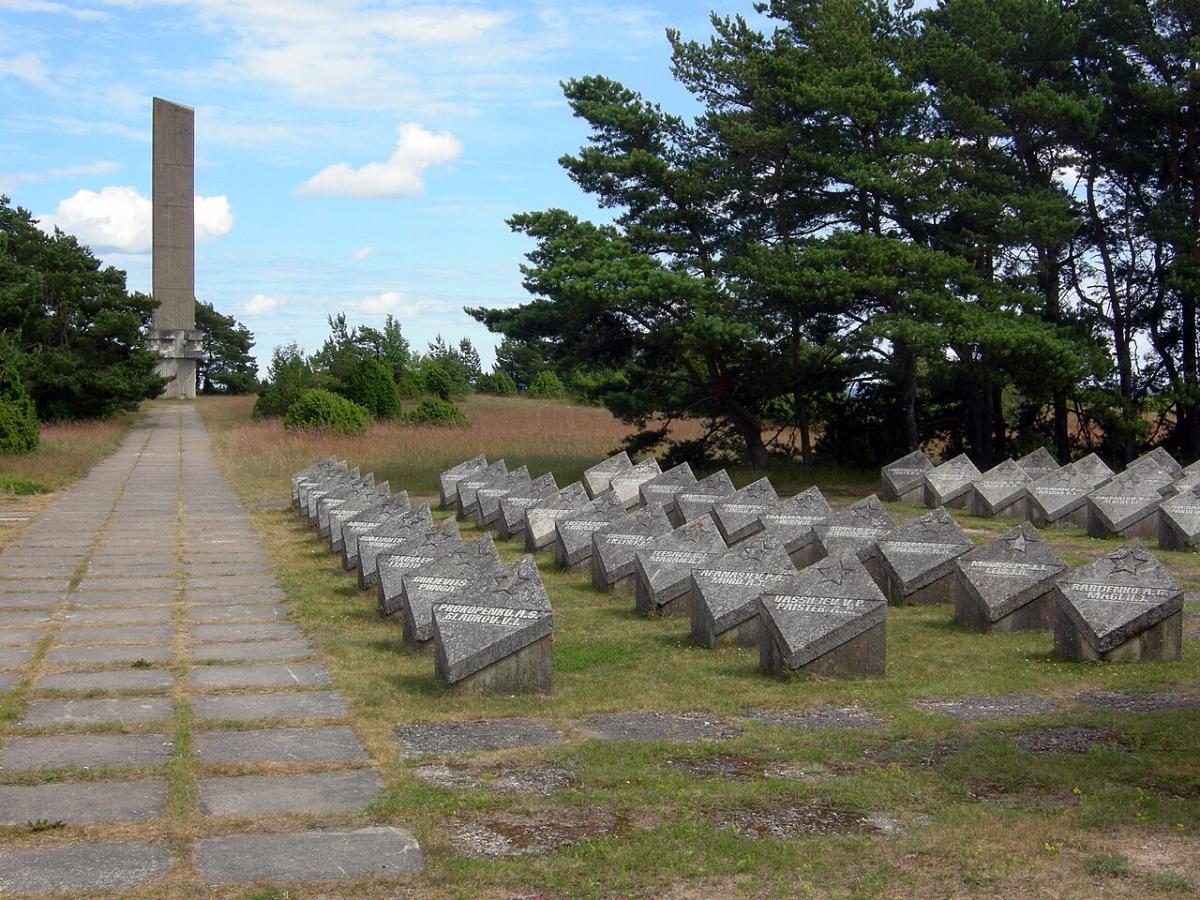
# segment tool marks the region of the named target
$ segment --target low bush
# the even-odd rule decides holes
[[[562,398],[566,393],[564,385],[555,373],[549,370],[544,370],[535,376],[527,392],[529,396],[539,398]]]
[[[448,401],[454,392],[455,388],[453,377],[439,364],[428,360],[423,366],[422,373],[426,392],[434,397]]]
[[[36,408],[13,361],[11,352],[3,352],[0,356],[0,454],[22,454],[31,452],[38,446],[39,434]]]
[[[483,373],[476,380],[476,390],[480,393],[498,396],[515,396],[517,392],[517,387],[515,382],[507,373],[501,372]]]
[[[365,408],[376,418],[390,419],[399,415],[401,411],[398,390],[391,369],[369,355],[357,362],[345,381],[344,396]]]
[[[467,424],[467,420],[461,410],[449,401],[436,397],[429,397],[422,400],[420,404],[405,417],[407,421],[413,424],[447,426],[462,426]]]
[[[283,419],[284,428],[291,430],[314,430],[329,431],[341,434],[359,434],[366,430],[370,422],[370,414],[365,408],[350,400],[323,389],[314,389],[304,392],[288,410]]]

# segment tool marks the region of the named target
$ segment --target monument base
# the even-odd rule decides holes
[[[1054,625],[1054,649],[1060,656],[1079,661],[1104,661],[1111,662],[1134,661],[1172,661],[1179,658],[1182,644],[1182,628],[1183,612],[1179,611],[1108,651],[1102,652],[1095,650],[1065,612],[1056,606]]]
[[[732,627],[718,633],[714,629],[712,617],[699,613],[699,605],[693,604],[691,636],[695,643],[710,649],[725,647],[738,647],[751,648],[758,647],[762,639],[762,628],[760,618],[757,614]]]
[[[952,602],[957,586],[957,570],[953,569],[926,585],[906,593],[898,578],[887,567],[883,567],[880,587],[891,606],[948,604]]]
[[[458,690],[485,693],[546,692],[551,691],[553,646],[552,635],[547,635],[512,654],[486,666],[452,684],[447,681],[445,670],[445,661],[439,646],[435,655],[435,672],[439,681]]]
[[[1089,537],[1104,538],[1118,536],[1130,538],[1141,538],[1147,540],[1157,539],[1159,535],[1159,512],[1157,508],[1151,510],[1135,522],[1117,531],[1110,530],[1101,517],[1089,503],[1087,510],[1086,527]]]
[[[195,330],[155,329],[149,332],[147,340],[148,349],[157,354],[156,374],[170,380],[159,396],[166,399],[196,399],[197,361],[203,351],[204,332]]]
[[[1050,630],[1054,625],[1055,591],[1053,587],[995,621],[989,620],[987,608],[960,584],[956,588],[954,603],[956,622],[977,633],[1007,633],[1019,631]]]
[[[881,622],[861,634],[803,665],[793,668],[788,665],[784,653],[767,628],[762,628],[759,645],[761,670],[773,675],[783,676],[790,672],[798,672],[814,675],[883,675],[885,670],[886,652],[885,622]]]

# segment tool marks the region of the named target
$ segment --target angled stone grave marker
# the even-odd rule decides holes
[[[317,478],[304,479],[298,486],[299,505],[297,509],[298,514],[302,517],[308,517],[308,497],[311,492],[318,491],[325,493],[342,486],[355,483],[362,477],[358,467],[344,471],[340,471]]]
[[[404,640],[411,644],[424,644],[433,638],[433,606],[444,598],[478,579],[491,577],[500,571],[501,563],[494,543],[490,537],[482,537],[458,545],[441,557],[403,575],[398,599],[389,596],[387,603],[402,618]]]
[[[672,530],[673,526],[661,504],[655,503],[637,510],[611,523],[592,533],[592,550],[590,560],[592,583],[598,590],[632,595],[634,588],[634,573],[637,550]]]
[[[832,509],[818,488],[813,486],[781,503],[778,508],[762,514],[759,518],[765,530],[779,538],[796,566],[802,567],[815,561],[821,554],[813,546],[816,539],[814,527],[827,522],[834,514]]]
[[[1167,661],[1177,659],[1181,651],[1183,592],[1166,567],[1139,544],[1129,544],[1061,577],[1057,585],[1054,630],[1054,646],[1057,653],[1070,659],[1114,661]]]
[[[1088,535],[1095,537],[1106,537],[1117,535],[1150,539],[1157,538],[1159,527],[1159,509],[1163,500],[1163,488],[1169,489],[1174,483],[1173,476],[1155,462],[1148,460],[1139,465],[1132,467],[1086,495],[1087,525]]]
[[[944,507],[965,508],[969,498],[970,485],[982,475],[966,454],[959,455],[927,472],[924,477],[924,502],[927,507]]]
[[[408,499],[408,491],[392,493],[359,510],[355,510],[352,505],[329,511],[329,549],[342,555],[342,569],[350,569],[346,551],[346,536],[348,527],[350,535],[363,534],[378,524],[387,521],[392,517],[408,511],[413,508]]]
[[[1158,542],[1159,548],[1171,550],[1183,550],[1200,544],[1200,483],[1186,488],[1174,496],[1164,501],[1160,508]]]
[[[500,505],[503,498],[518,490],[527,489],[532,483],[527,467],[523,466],[519,469],[508,473],[504,478],[483,486],[476,491],[475,513],[474,517],[477,526],[481,528],[490,528],[500,521]]]
[[[614,476],[633,467],[632,462],[626,452],[622,451],[587,469],[584,473],[582,483],[590,500],[594,499],[611,488],[611,483]]]
[[[1140,466],[1148,462],[1156,465],[1167,472],[1173,480],[1179,478],[1183,474],[1184,468],[1172,455],[1169,451],[1162,447],[1157,447],[1137,458],[1127,467],[1127,471]]]
[[[555,520],[555,559],[560,567],[578,571],[590,570],[590,559],[592,548],[591,535],[608,524],[624,517],[627,513],[626,505],[619,495],[611,491],[602,495],[576,511]]]
[[[635,567],[635,602],[638,612],[648,614],[691,616],[691,571],[706,566],[728,548],[710,515],[677,528],[637,551]]]
[[[328,541],[333,539],[332,531],[335,513],[341,513],[342,521],[391,496],[389,482],[382,482],[367,488],[349,490],[341,497],[324,497],[318,504],[318,535]]]
[[[953,603],[957,574],[956,560],[974,547],[971,541],[944,508],[938,508],[879,540],[879,556],[883,590],[889,602],[896,605]]]
[[[462,545],[456,523],[451,519],[437,525],[431,530],[394,545],[386,545],[380,548],[376,556],[373,572],[380,614],[386,617],[396,613],[402,589],[403,578],[406,574],[445,557]],[[373,541],[373,535],[363,536],[359,541]],[[360,587],[368,586],[360,580]]]
[[[732,495],[717,502],[712,511],[714,520],[727,544],[731,546],[744,539],[760,532],[765,528],[759,516],[776,511],[780,505],[780,499],[769,479],[764,477],[745,486]]]
[[[339,461],[336,457],[330,457],[312,464],[292,474],[290,478],[291,494],[293,506],[299,510],[299,484],[308,479],[313,478],[339,468],[345,469],[347,464],[343,461]]]
[[[1026,487],[1029,503],[1028,519],[1038,526],[1063,524],[1086,527],[1087,521],[1086,495],[1105,483],[1113,476],[1111,471],[1094,453],[1090,455],[1046,475]]]
[[[555,525],[558,520],[584,507],[591,501],[582,482],[575,482],[556,493],[535,503],[525,511],[525,546],[528,551],[535,552],[554,546],[555,538]]]
[[[305,513],[309,527],[315,529],[319,526],[319,505],[321,500],[332,495],[336,497],[353,492],[372,488],[375,483],[373,473],[367,473],[356,478],[326,487],[325,485],[315,486],[309,490],[307,498],[307,506]]]
[[[662,474],[657,459],[649,458],[627,469],[620,471],[612,477],[610,490],[621,500],[627,510],[639,505],[641,501],[640,492],[641,485]],[[602,491],[596,499],[604,495]]]
[[[669,506],[664,506],[673,524],[677,527],[683,524],[713,513],[714,506],[720,501],[731,497],[737,492],[726,470],[721,470],[700,480],[695,484],[677,493]]]
[[[1068,567],[1030,522],[1025,522],[1005,534],[967,553],[957,560],[957,583],[954,594],[955,621],[980,633],[1009,632],[1023,630],[1048,630],[1053,628],[1056,580]]]
[[[508,474],[507,462],[502,459],[496,461],[481,469],[475,470],[456,483],[457,497],[456,514],[459,519],[465,519],[475,515],[476,499],[476,494],[479,489]]]
[[[934,469],[934,465],[925,453],[918,449],[884,466],[881,471],[881,495],[884,500],[898,501],[916,505],[924,504],[925,494],[925,475]]]
[[[656,476],[640,485],[639,490],[640,501],[637,505],[661,504],[668,513],[673,506],[676,493],[698,483],[688,463],[683,463]]]
[[[760,666],[767,674],[782,675],[794,671],[824,675],[882,675],[885,669],[886,653],[885,629],[887,601],[864,566],[853,556],[824,559],[800,571],[786,584],[763,593],[757,600],[760,620]]]
[[[431,553],[438,544],[456,543],[460,540],[456,523],[435,524],[430,517],[403,524],[395,520],[391,520],[358,537],[357,546],[358,555],[357,578],[360,589],[367,589],[375,584],[378,576],[377,560],[380,553],[389,552],[404,555],[404,547],[415,541],[425,543]]]
[[[764,532],[750,537],[722,553],[704,567],[695,569],[691,572],[691,637],[696,643],[711,649],[720,646],[758,647],[761,639],[756,599],[764,592],[790,581],[798,573],[778,537]]]
[[[385,535],[403,533],[405,529],[415,525],[422,526],[426,531],[433,527],[431,514],[427,507],[394,512],[385,517],[357,518],[346,523],[342,528],[343,542],[343,568],[351,570],[360,566],[359,541],[363,535],[375,533]]]
[[[551,687],[553,615],[551,605],[532,557],[524,557],[489,578],[476,580],[434,606],[433,617],[436,675],[442,683],[486,692],[549,691]]]
[[[814,538],[808,552],[808,558],[795,564],[800,568],[822,558],[853,554],[864,565],[873,577],[881,579],[878,541],[896,532],[895,524],[876,495],[871,495],[836,513],[824,522],[813,526]]]
[[[1045,475],[1057,470],[1062,467],[1048,449],[1044,447],[1040,447],[1016,460],[1017,464],[1029,474],[1033,481]]]
[[[985,517],[1003,517],[1021,519],[1027,518],[1028,509],[1027,488],[1033,480],[1029,473],[1017,461],[1005,460],[983,474],[970,485],[969,509],[973,515]]]
[[[481,455],[464,461],[440,473],[439,478],[439,490],[441,509],[447,509],[457,506],[458,499],[457,484],[472,474],[486,468],[488,464],[485,456]]]
[[[526,513],[529,508],[547,498],[559,495],[559,488],[552,472],[546,472],[524,487],[520,487],[500,500],[500,515],[496,526],[500,537],[506,539],[523,538],[526,527]]]

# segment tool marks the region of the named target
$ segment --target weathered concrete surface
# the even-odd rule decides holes
[[[0,894],[35,894],[68,891],[108,891],[134,887],[157,879],[166,874],[171,865],[171,855],[165,848],[145,843],[96,843],[68,846],[0,851]]]
[[[76,824],[99,822],[125,822],[152,819],[161,814],[166,798],[166,782],[148,780],[116,782],[55,783],[38,785],[0,786],[0,825],[19,825],[38,820]]]
[[[200,808],[209,815],[218,816],[255,817],[282,814],[333,815],[359,812],[380,792],[382,784],[377,773],[370,769],[347,770],[295,776],[244,776],[208,778],[200,780],[198,793]]]

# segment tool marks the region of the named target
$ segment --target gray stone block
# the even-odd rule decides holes
[[[639,485],[639,506],[649,505],[655,503],[661,504],[668,513],[674,508],[674,500],[676,494],[696,484],[697,480],[689,464],[685,462],[655,476]]]
[[[171,606],[151,606],[147,607],[110,607],[78,609],[70,608],[64,616],[64,623],[69,626],[78,626],[91,625],[102,626],[126,624],[131,625],[141,625],[171,623],[174,612]]]
[[[500,718],[474,721],[452,720],[414,723],[397,727],[395,731],[402,757],[412,757],[421,755],[489,751],[557,744],[563,739],[548,719],[516,718]]]
[[[627,469],[618,472],[611,479],[609,489],[626,510],[641,504],[640,489],[642,485],[662,474],[657,459],[648,458]],[[607,491],[596,495],[595,500],[606,495]]]
[[[198,800],[201,811],[212,816],[258,817],[287,814],[316,815],[337,815],[358,813],[375,798],[383,787],[377,772],[370,769],[349,770],[290,776],[269,775],[201,778],[198,787]]]
[[[338,693],[330,691],[289,691],[265,693],[239,693],[223,695],[197,695],[192,697],[192,705],[195,716],[199,719],[209,721],[248,721],[278,719],[308,719],[341,718],[349,715],[349,709],[343,697]]]
[[[613,477],[620,473],[633,467],[632,462],[626,452],[623,451],[585,470],[582,483],[589,497],[594,498],[610,489]]]
[[[477,580],[493,577],[500,572],[499,555],[490,536],[460,544],[441,557],[403,575],[398,593],[391,577],[386,577],[382,584],[381,611],[386,615],[398,615],[402,622],[404,640],[409,643],[427,642],[433,638],[433,606]]]
[[[41,628],[30,628],[26,627],[18,628],[7,627],[0,629],[0,647],[7,647],[27,645],[31,645],[39,639],[45,631]]]
[[[635,571],[637,550],[649,544],[673,530],[673,526],[661,504],[655,503],[636,510],[632,513],[605,526],[592,534],[592,551],[590,557],[590,567],[593,586],[599,590],[606,591],[611,590],[615,584],[623,579],[630,579],[631,588]]]
[[[636,609],[644,614],[690,615],[691,574],[694,569],[706,567],[728,549],[711,515],[676,529],[637,551],[635,567],[636,578],[635,597]]]
[[[940,507],[878,541],[880,570],[883,577],[883,588],[889,602],[895,605],[930,603],[952,603],[957,578],[955,561],[973,548],[973,544],[945,509]]]
[[[962,507],[966,502],[972,483],[980,478],[982,474],[966,454],[961,454],[927,472],[924,476],[925,496],[925,505],[932,507]]]
[[[350,726],[313,726],[307,727],[257,729],[238,731],[199,731],[193,735],[193,748],[198,759],[205,763],[279,762],[303,762],[361,760],[366,758],[367,752]]]
[[[74,692],[156,690],[173,687],[175,677],[169,670],[152,668],[80,672],[52,673],[41,676],[34,685],[37,690],[50,690]]]
[[[986,472],[971,484],[968,505],[973,515],[984,517],[1004,516],[1024,512],[1027,507],[1026,489],[1033,480],[1029,472],[1009,458]]]
[[[871,570],[872,565],[878,570],[879,540],[895,533],[896,525],[877,497],[871,495],[834,514],[824,522],[813,526],[814,538],[803,559],[797,559],[796,553],[791,557],[799,569],[822,558],[849,555],[854,556]]]
[[[31,702],[19,724],[23,727],[34,728],[110,724],[134,724],[165,721],[173,716],[173,705],[171,699],[166,697],[121,697],[114,698],[35,700]]]
[[[101,822],[128,822],[152,819],[161,814],[166,798],[166,784],[160,781],[138,780],[139,781],[56,783],[27,786],[19,785],[0,786],[0,824],[16,826],[41,820],[69,824],[83,824]]]
[[[691,634],[693,641],[704,647],[731,646],[757,647],[759,640],[758,605],[756,600],[764,592],[787,582],[797,574],[782,544],[773,534],[763,532],[746,539],[723,553],[706,566],[691,571]]]
[[[169,642],[174,636],[174,626],[168,623],[158,624],[143,624],[125,623],[114,625],[70,625],[61,629],[57,634],[55,639],[58,644],[127,643]]]
[[[0,894],[31,894],[90,891],[108,891],[133,888],[156,880],[166,875],[171,866],[172,857],[165,848],[145,843],[89,843],[54,847],[0,851]]]
[[[0,752],[0,769],[11,771],[65,768],[92,769],[109,767],[148,766],[160,764],[170,759],[173,744],[166,734],[61,734],[50,736],[14,737],[8,739]]]
[[[5,669],[18,669],[27,663],[32,655],[32,649],[29,647],[0,647],[0,670]]]
[[[717,503],[734,495],[736,490],[727,472],[722,469],[675,494],[668,509],[668,514],[673,525],[677,527],[705,516],[712,516]]]
[[[222,689],[288,687],[323,685],[329,684],[331,680],[329,673],[324,665],[316,663],[282,663],[221,666],[217,665],[193,668],[188,677],[188,684],[194,688]]]
[[[314,649],[304,640],[286,641],[228,642],[195,645],[191,652],[193,662],[241,662],[308,659],[316,655]]]
[[[558,520],[584,507],[590,502],[588,495],[581,482],[576,482],[560,490],[557,494],[536,502],[525,511],[525,528],[524,537],[526,551],[535,552],[553,547],[556,535],[555,525]]]
[[[46,659],[50,664],[85,664],[130,663],[141,661],[152,663],[170,662],[174,657],[174,652],[171,646],[164,644],[139,644],[117,645],[90,646],[71,645],[67,646],[56,645],[49,650]]]
[[[190,632],[192,640],[197,643],[214,643],[275,640],[299,640],[302,636],[296,625],[289,623],[239,624],[223,624],[198,624],[192,626]]]
[[[457,505],[458,496],[457,489],[458,482],[464,480],[470,475],[476,472],[488,468],[487,458],[481,455],[464,461],[440,473],[439,478],[439,495],[441,509],[446,509]]]
[[[923,451],[916,450],[884,466],[881,471],[881,496],[883,500],[916,503],[923,503],[924,491],[924,476],[934,469],[933,464]]]
[[[187,614],[190,622],[214,624],[218,623],[241,622],[270,621],[286,617],[291,613],[286,605],[275,603],[261,603],[259,604],[242,604],[189,607]]]
[[[768,478],[764,477],[743,487],[732,496],[718,501],[713,508],[713,517],[726,543],[730,546],[763,530],[764,526],[760,516],[776,511],[780,504],[780,498]]]
[[[50,612],[39,610],[0,610],[0,627],[18,627],[44,624],[50,621]]]
[[[984,633],[1051,628],[1053,621],[1055,580],[1068,569],[1050,545],[1044,541],[1032,524],[1026,523],[957,559],[957,579],[954,591],[955,620],[973,630]]]

